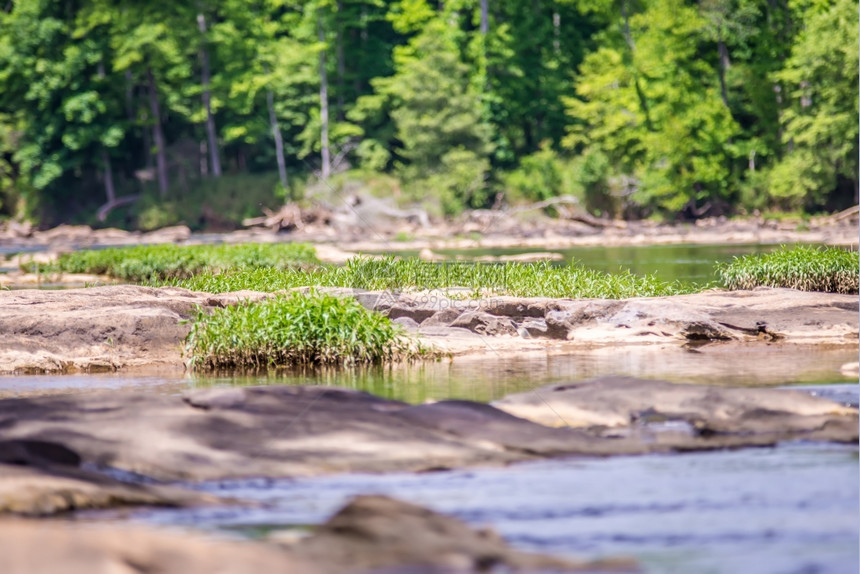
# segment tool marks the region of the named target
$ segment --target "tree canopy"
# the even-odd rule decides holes
[[[763,209],[834,210],[858,201],[858,40],[854,0],[471,0],[200,0],[194,3],[102,0],[13,0],[0,9],[0,217],[26,217],[47,223],[102,220],[112,208],[137,202],[139,213],[188,195],[214,193],[235,178],[261,186],[272,197],[299,197],[306,182],[325,180],[346,170],[360,178],[383,173],[395,179],[400,201],[422,202],[439,214],[561,194],[578,194],[586,208],[601,216],[686,218]]]

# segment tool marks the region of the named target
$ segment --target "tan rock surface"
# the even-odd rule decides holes
[[[326,574],[383,572],[394,573],[462,574],[502,570],[506,572],[639,572],[636,563],[628,559],[605,559],[593,562],[579,562],[512,550],[496,533],[486,529],[476,530],[456,519],[410,504],[381,496],[357,497],[310,535],[287,546],[274,543],[238,541],[174,530],[156,530],[141,526],[93,524],[49,521],[0,520],[0,552],[3,574],[132,574],[142,572],[157,572],[161,574],[232,574],[261,573]]]
[[[488,296],[482,299],[466,299],[461,291],[388,293],[345,289],[326,290],[356,298],[366,306],[397,318],[411,319],[422,326],[413,329],[428,345],[449,354],[521,352],[560,349],[589,349],[610,345],[696,345],[716,341],[741,343],[762,348],[770,344],[858,346],[858,302],[855,296],[763,288],[752,291],[709,291],[692,295],[621,300],[576,300]],[[175,288],[150,288],[124,284],[84,289],[0,291],[0,329],[5,335],[0,350],[0,373],[107,371],[131,367],[160,366],[184,367],[183,341],[190,328],[184,321],[190,318],[198,305],[208,309],[273,296],[249,291],[214,295]]]
[[[775,389],[742,389],[681,385],[620,377],[605,377],[588,382],[544,389],[499,400],[497,404],[517,417],[486,404],[453,400],[414,406],[347,389],[285,386],[218,388],[188,392],[185,397],[117,392],[0,400],[0,427],[6,440],[42,441],[66,447],[85,464],[107,466],[164,480],[236,478],[254,476],[305,476],[349,472],[411,471],[493,465],[564,455],[614,455],[774,444],[782,440],[803,439],[851,442],[857,440],[857,411],[826,399]],[[663,422],[672,422],[672,432],[664,432]]]

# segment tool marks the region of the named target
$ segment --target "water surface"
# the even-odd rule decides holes
[[[242,536],[260,537],[285,530],[295,532],[325,520],[355,494],[383,493],[457,516],[473,525],[490,525],[517,548],[579,558],[594,558],[623,555],[633,556],[652,573],[788,573],[855,574],[858,570],[858,539],[860,532],[857,446],[792,443],[773,448],[602,459],[567,459],[517,465],[507,468],[422,474],[350,475],[311,479],[230,481],[195,485],[202,491],[259,502],[263,507],[249,508],[144,511],[132,519],[157,524],[216,530]]]

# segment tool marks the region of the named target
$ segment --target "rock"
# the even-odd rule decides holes
[[[156,572],[164,574],[241,574],[252,572],[310,574],[387,572],[392,573],[422,572],[444,574],[496,571],[515,572],[637,572],[636,562],[621,558],[582,562],[515,551],[491,530],[472,528],[458,520],[421,507],[382,496],[362,496],[354,499],[310,535],[287,544],[232,540],[178,531],[158,531],[151,528],[121,524],[88,524],[84,527],[71,522],[0,520],[0,553],[3,557],[3,574],[32,574],[56,572],[67,574],[104,574],[142,572]]]
[[[711,291],[683,296],[618,300],[584,300],[502,297],[463,300],[464,292],[454,289],[424,292],[375,291],[341,288],[318,288],[322,292],[354,297],[365,307],[388,315],[390,319],[408,318],[422,325],[420,335],[426,346],[451,355],[550,349],[561,341],[572,348],[625,345],[734,343],[856,346],[858,338],[857,298],[852,296],[773,289],[733,292]],[[119,285],[85,289],[0,291],[0,328],[7,338],[0,348],[0,373],[23,372],[65,372],[168,365],[176,369],[185,368],[181,350],[190,326],[183,322],[194,315],[196,307],[220,307],[244,300],[260,300],[274,295],[248,291],[215,295],[168,287],[160,288]],[[531,338],[496,339],[488,348],[487,336],[516,334],[523,329]],[[299,288],[292,291],[307,292],[310,288]]]
[[[525,331],[530,337],[545,337],[549,336],[549,328],[546,320],[540,319],[527,319],[522,322],[521,329]]]
[[[415,320],[410,317],[403,316],[405,317],[399,317],[393,320],[392,322],[401,326],[408,331],[413,332],[417,332],[421,326]]]
[[[456,307],[448,307],[436,312],[421,323],[422,328],[444,326],[451,326],[454,321],[462,314],[462,310]]]
[[[498,400],[492,406],[466,401],[445,401],[417,407],[342,388],[282,386],[219,388],[190,391],[181,396],[111,391],[72,395],[0,400],[0,424],[6,441],[19,441],[0,450],[7,461],[26,459],[29,465],[56,473],[64,451],[41,446],[49,442],[73,452],[85,465],[105,466],[162,480],[200,480],[265,476],[282,477],[354,472],[414,471],[503,464],[553,456],[629,454],[773,444],[790,439],[857,441],[857,409],[801,392],[775,389],[719,388],[615,377],[607,377],[582,383],[548,387]],[[666,421],[684,422],[682,432],[666,433],[661,426]],[[66,464],[63,476],[80,479]]]
[[[844,427],[841,440],[852,440],[858,430],[849,428],[857,419],[857,409],[843,406],[833,401],[816,397],[804,392],[777,389],[716,387],[641,380],[627,377],[603,377],[579,383],[552,385],[530,392],[510,395],[492,403],[496,407],[516,416],[548,426],[587,427],[630,427],[645,421],[687,421],[701,434],[780,434],[786,437],[796,433],[810,433],[810,437],[821,431],[824,436],[831,437],[827,425]]]
[[[517,335],[517,330],[515,324],[509,319],[495,316],[479,311],[471,311],[460,314],[450,325],[452,327],[464,328],[481,335],[491,336],[506,335]]]
[[[123,285],[70,290],[24,290],[0,291],[0,329],[4,334],[4,344],[0,349],[0,372],[55,372],[86,371],[92,368],[103,369],[106,364],[115,369],[129,366],[170,364],[182,369],[182,343],[190,327],[182,322],[194,314],[196,305],[206,306],[208,299],[222,306],[230,295],[211,296],[176,288],[153,288]]]
[[[183,506],[219,503],[218,499],[211,496],[165,486],[125,483],[100,473],[80,467],[82,459],[78,453],[61,444],[42,440],[25,440],[0,440],[0,512],[31,516],[41,516],[82,509],[106,508],[124,505]]]
[[[544,323],[546,327],[545,331],[545,335],[550,338],[555,339],[566,340],[572,336],[572,332],[575,328],[575,324],[571,319],[569,312],[558,310],[551,310],[546,313]]]
[[[858,377],[858,374],[860,374],[860,363],[856,362],[851,362],[843,364],[840,368],[840,372],[843,376],[850,377]]]
[[[639,571],[635,561],[622,559],[610,559],[589,563],[578,562],[520,552],[510,548],[498,534],[488,529],[475,530],[458,520],[415,505],[382,496],[361,496],[355,498],[308,538],[300,541],[294,548],[294,553],[304,561],[318,565],[328,572],[392,572],[461,573],[498,571],[513,572],[566,572],[585,571],[632,572]]]
[[[292,574],[319,574],[320,569],[275,546],[260,543],[232,541],[223,537],[208,537],[173,531],[157,531],[151,528],[118,524],[81,526],[71,522],[8,520],[0,520],[0,553],[3,557],[3,574],[46,574],[58,572],[65,574],[130,574],[144,572],[157,572],[161,574],[232,574],[288,572]]]
[[[140,238],[140,243],[146,244],[167,243],[174,243],[184,241],[191,237],[191,229],[184,225],[166,227],[143,234]]]

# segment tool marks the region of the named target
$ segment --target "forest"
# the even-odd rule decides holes
[[[812,213],[842,209],[858,202],[858,33],[856,0],[198,0],[189,3],[160,0],[10,0],[0,7],[0,218],[29,220],[44,225],[71,222],[150,229],[184,220],[194,228],[223,228],[288,200],[307,200],[322,191],[362,190],[404,205],[417,204],[437,216],[571,195],[594,216],[674,220],[769,211]]]

